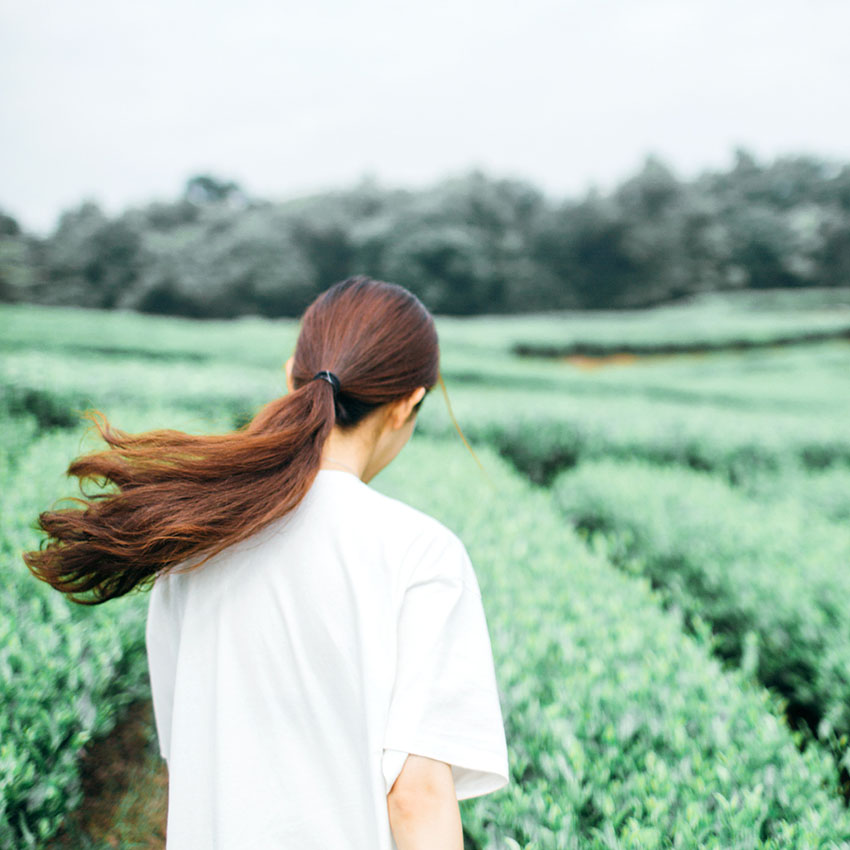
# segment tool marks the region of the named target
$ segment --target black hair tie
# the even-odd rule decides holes
[[[340,390],[340,382],[336,375],[327,370],[321,370],[310,380],[320,379],[324,380],[331,384],[333,391],[334,402],[335,401]]]

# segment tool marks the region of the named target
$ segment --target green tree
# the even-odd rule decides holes
[[[237,213],[226,209],[210,209],[195,222],[160,237],[152,248],[154,256],[139,286],[123,302],[122,306],[157,313],[178,313],[189,316],[228,318],[253,313],[268,316],[298,315],[319,291],[314,268],[296,243],[285,219],[273,207]]]
[[[107,218],[95,203],[85,202],[77,208],[62,214],[55,232],[44,241],[42,257],[44,279],[44,299],[50,303],[69,304],[110,309],[117,305],[123,292],[132,287],[140,274],[143,263],[143,236],[136,217],[128,213],[113,219]]]
[[[0,210],[0,301],[11,302],[31,300],[34,294],[35,286],[37,280],[34,261],[32,240],[23,233],[16,219]]]
[[[200,174],[190,177],[186,182],[183,193],[183,199],[195,205],[202,206],[226,203],[236,206],[244,206],[247,201],[247,197],[241,188],[236,182],[219,178],[209,174]]]

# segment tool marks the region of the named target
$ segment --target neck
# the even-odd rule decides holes
[[[373,441],[368,439],[369,435],[356,428],[346,432],[334,426],[323,447],[320,468],[340,468],[352,473],[365,482],[372,476],[366,477],[374,449]]]
[[[334,467],[338,467],[359,477],[361,477],[357,470],[337,459],[329,457],[323,457],[321,468],[327,468],[327,465],[331,465]]]

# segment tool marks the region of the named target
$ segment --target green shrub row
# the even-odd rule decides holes
[[[73,456],[103,446],[95,436],[78,429],[40,433],[33,417],[12,419],[0,419],[0,475],[4,484],[0,496],[0,563],[2,567],[0,602],[0,775],[0,850],[36,847],[57,831],[67,813],[80,802],[79,759],[88,741],[109,732],[127,704],[149,695],[144,643],[145,597],[134,595],[96,607],[76,606],[30,574],[19,555],[38,546],[39,536],[34,527],[38,513],[75,491],[63,474]],[[187,412],[154,405],[143,411],[115,406],[108,408],[119,426],[135,431],[166,425],[187,430],[210,429],[210,423]]]
[[[272,370],[216,363],[151,363],[145,360],[127,360],[71,355],[61,357],[37,352],[27,352],[6,357],[0,363],[0,384],[6,393],[42,398],[72,426],[79,423],[79,411],[94,407],[110,412],[117,407],[140,408],[150,406],[188,411],[198,416],[200,421],[221,420],[229,428],[234,417],[259,408],[264,403],[285,392],[285,376],[282,369]]]
[[[500,793],[463,802],[467,840],[480,849],[510,839],[527,848],[783,847],[850,847],[850,821],[835,797],[833,763],[814,747],[801,754],[769,695],[734,674],[723,673],[700,643],[682,635],[678,618],[662,612],[645,582],[624,577],[588,551],[557,515],[547,497],[513,475],[489,452],[482,453],[490,478],[484,479],[457,445],[447,447],[417,439],[377,483],[447,522],[466,541],[478,573],[490,625],[510,747],[512,784]],[[79,800],[76,760],[89,737],[108,731],[122,705],[144,693],[143,598],[133,597],[95,609],[77,609],[31,578],[16,558],[17,550],[32,545],[31,519],[60,489],[54,474],[79,447],[66,433],[41,439],[21,460],[3,501],[2,556],[10,563],[5,583],[0,688],[3,704],[0,834],[3,848],[35,846],[58,826],[64,812]]]
[[[72,490],[61,477],[70,460],[80,451],[80,432],[53,431],[36,440],[11,463],[8,456],[0,456],[3,487],[0,496],[0,563],[2,570],[0,601],[0,838],[0,850],[21,850],[38,847],[58,830],[67,812],[79,805],[81,794],[78,762],[87,742],[110,731],[128,704],[149,694],[144,646],[145,599],[133,595],[98,608],[76,606],[30,574],[20,557],[23,551],[37,547],[39,538],[33,526],[38,513]],[[3,422],[0,434],[15,427],[16,423]]]
[[[561,335],[616,345],[629,340],[687,339],[706,334],[723,337],[741,322],[773,325],[776,315],[705,314],[700,307],[679,307],[627,315],[593,313],[520,317],[438,318],[442,355],[441,368],[450,388],[463,394],[468,384],[488,384],[499,389],[539,389],[561,409],[574,407],[593,399],[640,396],[654,403],[707,404],[782,414],[793,410],[821,415],[831,408],[850,413],[846,376],[850,367],[850,347],[845,343],[801,346],[777,352],[646,359],[633,364],[584,372],[571,365],[543,360],[530,361],[510,356],[509,349],[518,338],[547,339]],[[173,396],[168,386],[186,384],[191,395],[244,397],[246,388],[257,403],[282,390],[281,366],[293,349],[297,323],[250,319],[228,322],[157,318],[129,313],[8,305],[0,305],[3,373],[10,372],[21,386],[81,394],[101,404],[135,393],[131,402],[161,391]],[[783,328],[798,329],[809,320],[829,326],[850,320],[823,311],[807,318],[797,313],[780,314]]]
[[[834,760],[819,747],[798,748],[799,739],[780,717],[781,703],[738,671],[724,672],[710,653],[708,628],[702,627],[694,640],[683,633],[681,617],[662,608],[647,579],[625,576],[588,548],[564,522],[548,495],[514,474],[487,448],[480,452],[489,476],[485,479],[459,444],[440,444],[418,437],[375,482],[377,487],[438,517],[464,539],[478,575],[492,641],[509,747],[512,784],[494,794],[461,803],[469,847],[518,847],[533,850],[695,848],[850,848],[850,818],[837,797]]]
[[[53,428],[70,428],[76,424],[76,419],[71,412],[73,407],[80,404],[79,397],[29,386],[11,383],[0,383],[0,422],[8,419],[28,417],[34,420],[39,429],[45,430]]]
[[[3,481],[5,486],[5,478],[13,466],[17,457],[28,449],[40,430],[37,420],[32,415],[10,417],[0,416],[0,467],[4,476]]]
[[[680,345],[697,341],[706,347],[736,340],[768,342],[779,337],[838,332],[849,328],[850,287],[820,289],[707,292],[693,298],[648,309],[551,311],[510,315],[438,316],[438,326],[443,342],[493,346],[505,351],[523,344],[554,347],[595,346],[606,352],[661,344]],[[107,356],[139,354],[173,358],[263,360],[286,333],[294,340],[297,321],[289,319],[262,319],[255,317],[201,321],[173,316],[151,316],[127,310],[105,310],[29,304],[0,304],[0,348],[18,350],[28,347],[54,351],[86,348]],[[260,344],[250,349],[230,345],[243,332]],[[149,331],[154,324],[157,329],[156,344],[152,346]]]
[[[453,395],[456,414],[468,438],[492,445],[535,483],[549,485],[558,473],[586,460],[607,457],[624,460],[639,458],[662,464],[677,464],[714,473],[737,485],[747,485],[792,468],[823,469],[835,465],[850,466],[850,438],[844,420],[838,416],[756,413],[708,405],[690,405],[658,402],[637,398],[583,400],[536,393],[467,391]],[[453,427],[441,408],[440,398],[429,400],[430,409],[423,409],[422,430],[436,436],[450,433]]]
[[[646,355],[696,353],[711,351],[741,351],[769,347],[808,344],[833,340],[850,339],[850,327],[816,330],[797,329],[762,338],[746,337],[732,337],[724,339],[695,339],[679,342],[646,341],[641,343],[609,344],[590,342],[548,343],[534,340],[516,343],[512,349],[515,354],[526,357],[560,358],[574,356],[605,356],[613,354],[635,354]]]
[[[712,476],[679,468],[660,468],[641,461],[619,462],[605,460],[583,464],[557,478],[553,491],[557,506],[576,528],[606,535],[608,556],[617,563],[649,577],[673,604],[709,623],[716,634],[716,650],[723,658],[746,662],[761,681],[787,698],[790,715],[806,721],[820,737],[840,745],[850,732],[850,528],[815,517],[797,501],[785,499],[774,504],[758,504]]]
[[[450,397],[460,423],[469,437],[493,445],[536,483],[549,484],[557,473],[585,459],[609,456],[620,458],[643,457],[655,462],[674,463],[717,472],[737,484],[751,484],[764,475],[773,476],[789,468],[822,469],[834,465],[850,466],[850,441],[843,416],[824,410],[781,412],[658,399],[641,394],[645,388],[628,392],[613,384],[593,395],[568,394],[552,384],[528,389],[455,380],[451,382]],[[145,362],[100,362],[91,358],[57,358],[33,353],[7,358],[0,368],[0,415],[4,395],[17,400],[12,413],[34,417],[40,428],[74,425],[79,421],[79,412],[92,406],[112,412],[117,407],[145,405],[167,411],[181,410],[223,429],[241,425],[263,404],[284,392],[283,371],[211,363],[155,365]],[[439,387],[431,392],[416,428],[435,436],[453,431]]]
[[[4,357],[30,351],[49,353],[54,360],[86,357],[98,361],[135,359],[168,364],[182,360],[199,364],[212,360],[250,365],[279,366],[293,349],[298,323],[293,320],[275,320],[252,318],[219,321],[213,320],[199,321],[190,319],[149,315],[121,310],[110,311],[28,304],[0,304],[0,349]]]
[[[751,481],[746,489],[748,495],[758,501],[773,504],[780,503],[790,499],[814,517],[840,523],[850,522],[850,466],[842,465],[820,470],[810,470],[790,468],[775,476],[757,478]]]
[[[574,353],[593,355],[624,351],[651,352],[701,350],[739,345],[743,348],[775,344],[783,340],[793,341],[809,338],[840,337],[850,332],[850,289],[833,290],[834,303],[828,308],[807,304],[794,293],[785,304],[770,301],[771,296],[781,291],[765,292],[760,304],[756,298],[749,304],[739,297],[742,293],[708,293],[675,303],[660,305],[651,310],[635,311],[622,310],[580,311],[549,317],[534,327],[512,326],[511,348],[530,354],[539,353],[544,356],[567,356]]]

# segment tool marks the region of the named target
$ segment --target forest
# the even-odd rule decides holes
[[[294,317],[326,286],[353,273],[363,273],[399,283],[415,291],[432,312],[445,315],[506,314],[563,310],[643,308],[712,291],[845,286],[850,282],[850,166],[813,156],[784,156],[767,163],[739,148],[729,168],[682,180],[658,158],[650,155],[638,172],[609,191],[591,190],[580,199],[554,199],[526,181],[492,177],[476,171],[415,190],[383,187],[368,179],[353,187],[280,202],[252,196],[236,183],[207,173],[191,176],[176,199],[152,202],[111,216],[90,200],[62,213],[51,233],[41,236],[26,232],[10,211],[0,213],[0,301],[135,311],[197,318]]]

